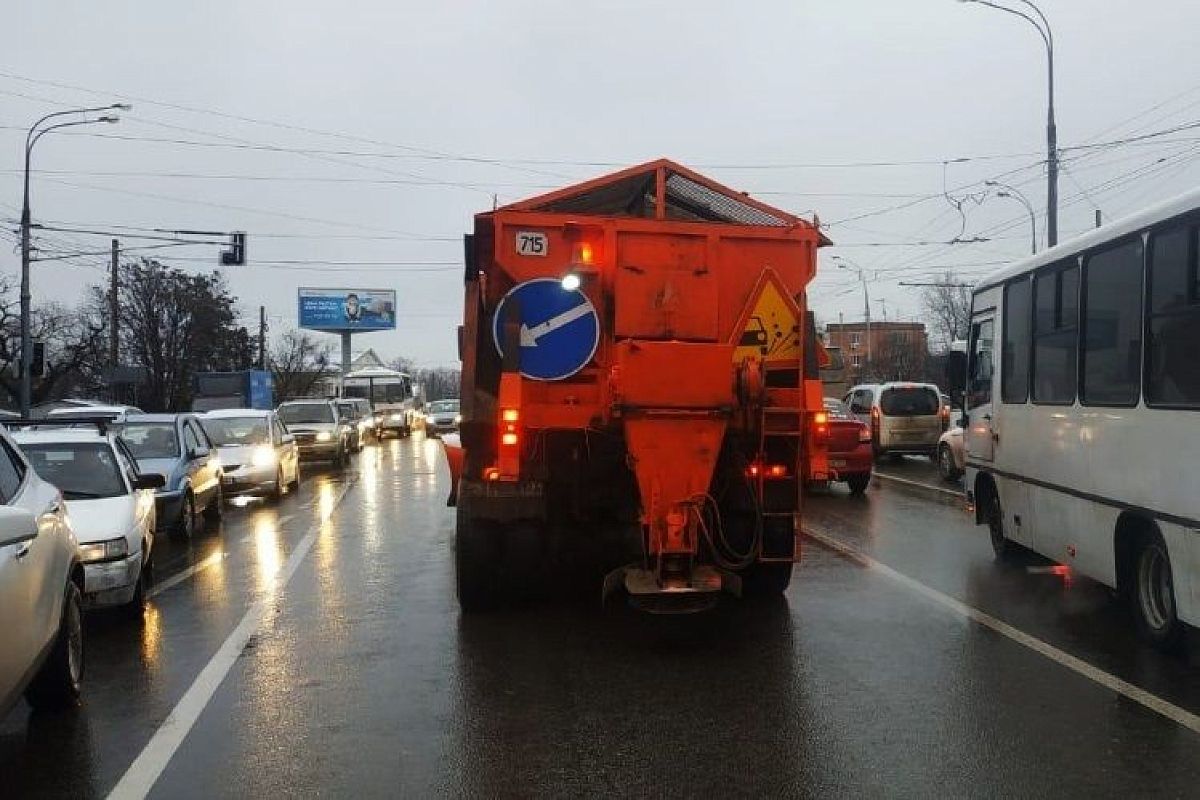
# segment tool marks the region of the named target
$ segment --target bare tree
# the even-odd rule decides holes
[[[148,410],[176,410],[190,407],[192,376],[197,372],[246,370],[253,361],[253,350],[247,330],[237,324],[236,302],[219,272],[198,275],[167,267],[156,261],[144,259],[139,262],[121,264],[119,292],[122,355],[130,363],[146,368],[145,381],[138,390],[139,405]]]
[[[937,282],[923,290],[921,298],[922,306],[929,316],[929,323],[934,339],[943,348],[948,348],[953,341],[966,339],[969,329],[971,301],[971,295],[969,287],[959,279],[955,273],[947,271]]]
[[[43,373],[32,380],[32,399],[35,404],[46,400],[64,396],[73,391],[89,392],[92,388],[87,379],[87,368],[94,356],[103,346],[103,327],[91,321],[86,313],[57,303],[39,303],[31,312],[31,339],[44,345]],[[15,288],[8,279],[0,279],[0,391],[6,394],[13,405],[19,396],[20,386],[18,365],[21,357],[21,337],[19,303]]]
[[[291,329],[277,339],[268,352],[268,365],[273,375],[276,398],[283,399],[309,396],[321,381],[330,374],[328,367],[333,345],[327,341],[318,341],[306,332]]]
[[[920,380],[925,378],[927,354],[920,343],[921,339],[907,336],[903,334],[894,334],[879,343],[870,365],[869,376],[872,380],[886,381],[909,380]]]

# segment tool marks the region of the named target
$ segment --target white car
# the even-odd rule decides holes
[[[267,496],[274,501],[280,500],[286,491],[298,488],[300,480],[299,455],[294,436],[284,426],[275,412],[267,410],[243,409],[212,410],[200,416],[201,425],[216,449],[222,466],[224,497],[238,494]]]
[[[139,473],[133,457],[124,441],[102,424],[86,427],[63,427],[64,423],[46,421],[15,432],[13,437],[38,475],[60,489],[78,544],[79,559],[83,567],[83,602],[85,607],[122,606],[133,615],[141,616],[146,571],[152,549],[156,519],[154,490],[162,486],[162,475]]]
[[[0,433],[0,631],[0,718],[9,711],[23,692],[33,707],[67,706],[78,698],[83,671],[82,585],[84,580],[77,544],[59,489],[40,478],[6,433]]]

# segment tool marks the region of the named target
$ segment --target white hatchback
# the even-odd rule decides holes
[[[123,606],[136,617],[141,615],[146,572],[153,543],[156,518],[154,489],[162,486],[162,475],[140,474],[125,442],[101,424],[95,427],[56,427],[54,423],[36,423],[32,428],[15,431],[14,438],[38,474],[61,490],[79,545],[79,557],[84,573],[83,598],[85,607]]]

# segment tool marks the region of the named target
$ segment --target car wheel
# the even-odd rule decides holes
[[[295,491],[299,489],[300,481],[300,470],[298,461],[294,468],[293,477],[289,485],[290,491]]]
[[[269,496],[271,503],[278,503],[282,500],[285,490],[284,476],[282,467],[278,468],[272,491]]]
[[[1134,615],[1139,631],[1145,639],[1158,649],[1169,652],[1177,652],[1184,643],[1186,632],[1185,625],[1178,619],[1173,583],[1173,575],[1168,551],[1160,534],[1156,531],[1144,536],[1134,562],[1132,594]]]
[[[220,521],[223,511],[223,491],[219,482],[208,505],[203,512],[203,516],[206,521],[214,524]]]
[[[870,483],[871,474],[860,474],[858,475],[852,475],[847,478],[847,483],[852,495],[861,495],[865,493]]]
[[[67,587],[59,628],[50,655],[25,692],[26,699],[35,709],[48,708],[61,708],[76,703],[79,697],[84,665],[82,613],[82,601],[78,586],[71,580]]]
[[[146,599],[145,594],[146,585],[148,580],[148,564],[143,564],[137,580],[135,592],[130,602],[124,605],[122,609],[126,616],[134,620],[141,620],[144,614],[144,608]]]
[[[181,505],[180,514],[173,527],[172,531],[176,538],[183,540],[191,539],[195,531],[195,503],[193,495],[187,492]]]
[[[939,473],[943,480],[947,482],[951,482],[957,480],[960,475],[960,473],[954,461],[953,455],[948,445],[942,444],[938,449],[936,461]]]

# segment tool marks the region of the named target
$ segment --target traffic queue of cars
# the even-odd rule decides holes
[[[164,533],[186,540],[196,532],[199,518],[216,523],[227,500],[236,495],[260,496],[274,502],[300,487],[301,460],[325,460],[340,468],[379,430],[367,401],[315,399],[284,402],[275,410],[227,409],[204,413],[146,414],[133,407],[67,403],[36,419],[4,418],[0,434],[0,625],[4,630],[4,646],[0,648],[0,718],[24,695],[34,708],[69,705],[78,698],[84,666],[83,610],[112,606],[134,618],[141,618],[155,536]]]

